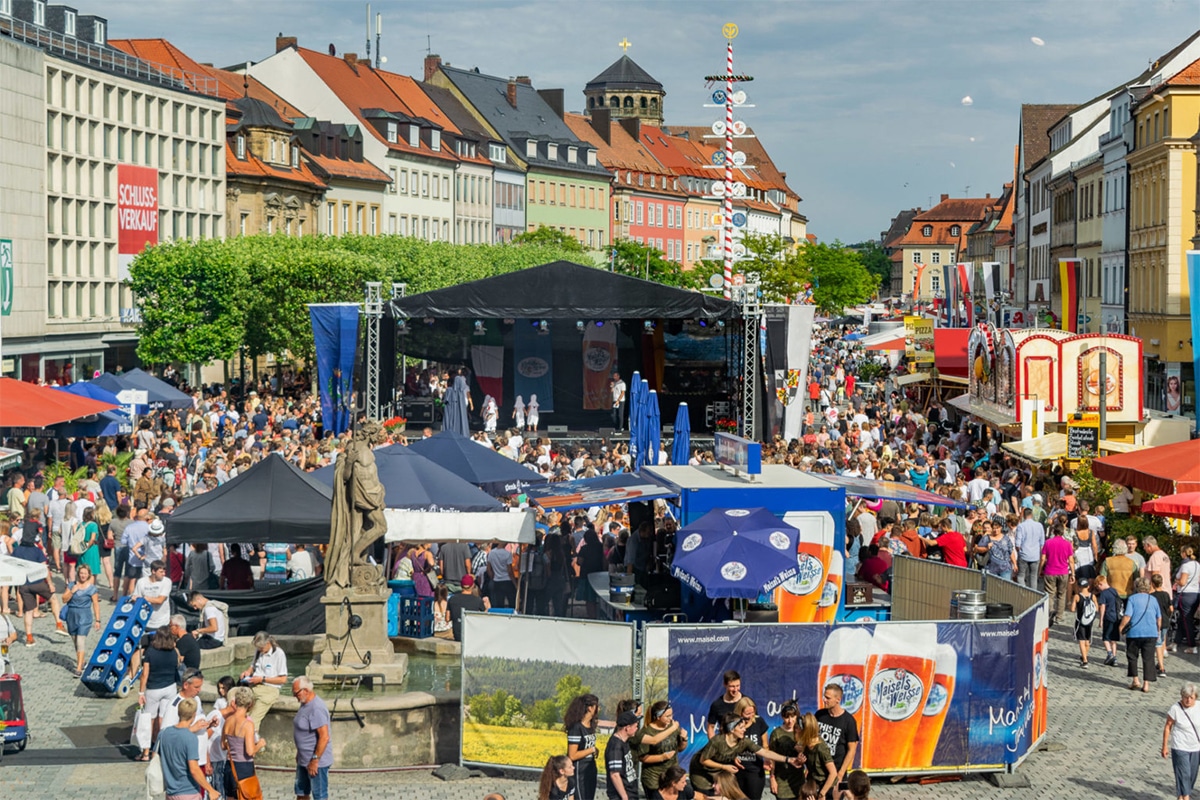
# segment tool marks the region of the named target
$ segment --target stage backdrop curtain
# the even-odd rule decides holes
[[[482,336],[474,336],[471,348],[472,366],[477,382],[485,395],[491,395],[499,406],[503,405],[503,384],[504,352],[503,341],[497,320],[486,326],[486,333]]]
[[[583,389],[584,395],[583,406],[584,410],[607,410],[612,408],[612,400],[609,382],[612,371],[617,368],[617,345],[616,341],[617,327],[614,323],[590,322],[586,324],[583,342]]]
[[[323,428],[339,436],[349,428],[351,419],[350,404],[353,393],[353,380],[358,331],[359,309],[358,304],[310,304],[309,309],[313,330]]]
[[[552,337],[549,331],[541,332],[536,326],[537,320],[518,319],[514,326],[514,359],[515,363],[514,384],[514,394],[527,399],[535,395],[538,399],[539,413],[554,412]]]

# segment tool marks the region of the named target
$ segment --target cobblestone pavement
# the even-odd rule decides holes
[[[1164,715],[1183,681],[1200,682],[1198,656],[1168,655],[1168,677],[1159,681],[1150,695],[1129,691],[1124,666],[1112,669],[1095,660],[1088,669],[1081,668],[1069,628],[1061,624],[1053,629],[1049,665],[1050,682],[1049,749],[1033,753],[1017,773],[1031,784],[1028,788],[1000,789],[984,777],[969,776],[958,782],[927,785],[881,783],[871,795],[880,800],[905,800],[917,798],[1033,800],[1111,797],[1138,800],[1175,797],[1170,763],[1159,756]],[[42,766],[48,750],[69,750],[95,744],[100,731],[127,738],[135,701],[95,698],[69,674],[74,662],[69,639],[52,634],[53,624],[48,616],[35,621],[36,647],[26,649],[19,642],[10,653],[21,676],[32,738],[25,754],[10,751],[0,764],[0,799],[45,800],[127,800],[144,797],[142,766],[131,762],[109,761],[68,766]],[[534,800],[536,783],[519,777],[477,778],[447,784],[431,776],[428,769],[389,773],[336,773],[331,777],[332,798],[430,800],[480,800],[489,791],[499,791],[509,800]],[[290,774],[264,771],[261,775],[266,799],[292,798]]]

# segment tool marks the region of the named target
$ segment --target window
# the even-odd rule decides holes
[[[931,237],[933,232],[933,227],[930,225],[924,225],[922,229],[922,235],[925,237]]]
[[[450,200],[449,177],[447,176],[443,176],[442,181],[442,195],[445,200]]]
[[[401,170],[399,173],[399,193],[406,194],[408,193],[408,179],[409,175],[407,170]]]
[[[64,31],[65,35],[73,37],[76,35],[76,16],[74,12],[70,11],[65,11],[64,16]]]
[[[499,144],[491,143],[489,145],[489,159],[498,163],[506,163],[506,151],[504,146]]]
[[[574,146],[569,146],[567,152],[567,157],[568,163],[573,164],[577,163],[578,148]]]
[[[239,234],[243,236],[247,235],[247,230],[249,215],[246,211],[240,214],[239,229]]]
[[[663,213],[664,209],[663,204],[656,204],[656,227],[663,227]]]
[[[326,233],[330,235],[336,233],[335,228],[335,213],[336,203],[330,201],[326,206]]]
[[[431,131],[431,149],[435,151],[440,151],[441,147],[441,132],[435,129]]]
[[[586,159],[588,166],[596,166],[596,151],[588,149]]]
[[[398,229],[397,224],[397,215],[393,214],[390,214],[388,220],[388,233],[393,235],[397,234]]]
[[[239,135],[236,139],[236,152],[238,160],[245,160],[246,156],[246,142],[245,137]]]
[[[932,292],[937,293],[941,293],[941,276],[936,271],[930,274],[930,287]],[[934,263],[936,263],[936,259],[935,257]]]
[[[341,209],[341,222],[340,233],[344,234],[350,232],[350,225],[349,221],[350,207],[349,203],[343,203]]]
[[[275,220],[274,216],[267,216],[267,234],[274,234],[274,226]]]
[[[636,224],[640,225],[643,224],[644,212],[644,206],[642,201],[638,201],[635,208],[636,214]]]
[[[34,7],[34,25],[43,26],[46,24],[46,4],[40,0],[35,0]]]
[[[912,263],[917,264],[922,263],[921,255],[921,251],[914,251],[912,255]]]
[[[432,181],[432,197],[435,199],[440,199],[440,183],[437,176],[434,174]]]
[[[415,125],[409,125],[409,146],[415,148],[419,148],[420,142],[420,133],[419,126]]]
[[[300,166],[300,147],[294,144],[291,148],[291,166],[297,170]]]
[[[394,167],[389,167],[389,173],[391,178],[390,193],[397,193],[398,185],[398,170]]]
[[[394,121],[386,121],[385,132],[387,142],[392,143],[398,143],[398,123]]]
[[[273,164],[278,160],[277,155],[277,151],[278,143],[276,139],[271,139],[270,144],[270,160]]]
[[[94,34],[93,39],[94,43],[102,45],[106,43],[106,32],[105,23],[97,20],[94,24]]]
[[[429,173],[421,173],[421,196],[425,197],[429,196]]]
[[[961,234],[961,227],[957,225],[952,225],[950,229],[950,235],[953,237],[959,237]]]
[[[937,264],[941,263],[940,259],[941,253],[940,251],[933,251],[931,254],[931,264]]]
[[[11,17],[12,11],[12,0],[0,0],[0,13]]]
[[[558,145],[552,142],[547,144],[547,159],[551,161],[557,161],[558,157]]]
[[[538,153],[537,144],[536,140],[530,139],[526,139],[526,157],[531,159],[537,157]]]

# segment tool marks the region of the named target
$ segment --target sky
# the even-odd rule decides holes
[[[957,197],[997,196],[1012,177],[1021,103],[1083,103],[1127,81],[1200,28],[1200,0],[754,0],[738,3],[701,0],[462,0],[418,3],[374,0],[371,15],[382,14],[384,69],[420,77],[428,48],[451,64],[501,76],[529,75],[537,88],[565,88],[568,110],[583,111],[582,87],[621,55],[620,41],[629,40],[628,55],[664,85],[666,125],[707,125],[717,118],[704,77],[725,71],[724,23],[736,23],[735,71],[753,76],[742,118],[755,130],[801,200],[810,231],[823,241],[855,242],[878,237],[900,209],[931,206],[944,193]],[[268,58],[278,33],[297,37],[302,47],[365,54],[367,3],[356,0],[174,0],[148,8],[144,0],[86,0],[79,11],[107,16],[111,38],[166,38],[198,62],[227,66]]]

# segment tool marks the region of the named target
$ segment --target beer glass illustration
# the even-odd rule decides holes
[[[863,769],[893,769],[907,765],[908,754],[918,730],[933,682],[937,641],[937,627],[933,624],[905,624],[893,623],[876,627],[865,671],[867,695],[863,729]]]
[[[938,644],[935,651],[935,668],[933,680],[909,754],[908,767],[927,767],[932,765],[935,752],[942,732],[949,707],[953,699],[957,672],[957,653],[950,645]]]
[[[773,598],[779,609],[779,622],[811,622],[816,620],[818,604],[824,589],[826,576],[830,562],[834,535],[832,520],[827,512],[813,513],[788,512],[783,518],[784,522],[798,529],[800,534],[797,550],[797,575],[776,589]]]
[[[838,611],[844,578],[844,557],[840,551],[835,550],[831,552],[828,572],[818,605],[815,622],[834,622]]]
[[[1033,694],[1032,723],[1032,741],[1036,741],[1045,732],[1047,704],[1047,688],[1046,684],[1048,637],[1048,614],[1045,601],[1035,610],[1035,617],[1032,690]]]
[[[872,637],[870,630],[862,627],[839,627],[832,630],[824,643],[818,675],[817,706],[822,708],[824,688],[831,683],[839,685],[843,690],[842,707],[855,718],[858,730],[862,730],[865,707],[865,665],[871,649]]]

